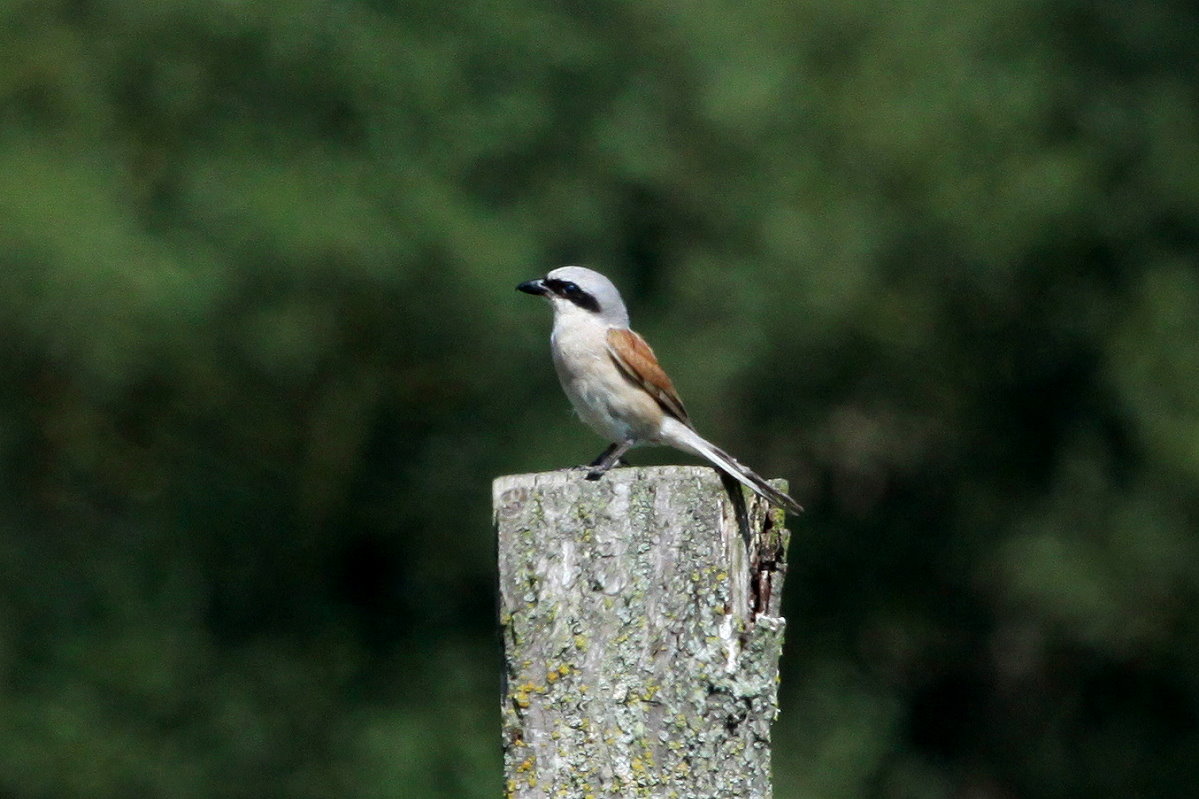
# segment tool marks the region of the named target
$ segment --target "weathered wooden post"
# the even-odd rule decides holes
[[[492,491],[499,549],[500,619],[506,662],[502,709],[506,796],[524,799],[637,797],[770,798],[770,726],[777,712],[777,678],[784,626],[779,610],[787,535],[782,514],[746,492],[746,503],[733,502],[714,470],[708,467],[617,468],[593,483],[576,470],[497,478]]]

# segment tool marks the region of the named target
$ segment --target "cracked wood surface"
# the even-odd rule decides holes
[[[788,536],[781,513],[739,487],[733,501],[713,469],[706,467],[617,468],[598,481],[586,481],[580,471],[504,476],[493,482],[493,501],[500,565],[500,622],[506,659],[502,708],[506,795],[520,799],[636,797],[770,797],[770,726],[777,713],[777,677],[784,627],[779,611]]]

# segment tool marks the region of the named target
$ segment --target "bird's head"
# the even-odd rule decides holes
[[[582,313],[594,316],[614,327],[628,327],[628,314],[619,292],[609,279],[596,271],[577,266],[566,266],[552,270],[543,278],[528,281],[516,286],[517,290],[546,298],[553,305],[556,315]]]

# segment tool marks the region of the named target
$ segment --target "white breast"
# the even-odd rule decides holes
[[[645,393],[634,388],[614,364],[608,352],[606,338],[608,326],[586,312],[572,313],[567,309],[556,315],[551,341],[554,363],[563,389],[579,416],[591,429],[610,442],[637,441],[648,440],[656,434],[662,413]]]

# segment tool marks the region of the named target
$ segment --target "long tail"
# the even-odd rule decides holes
[[[716,466],[773,504],[796,514],[801,513],[804,509],[799,503],[787,494],[773,487],[764,479],[719,448],[704,439],[687,426],[670,418],[667,423],[662,442],[707,459]]]

